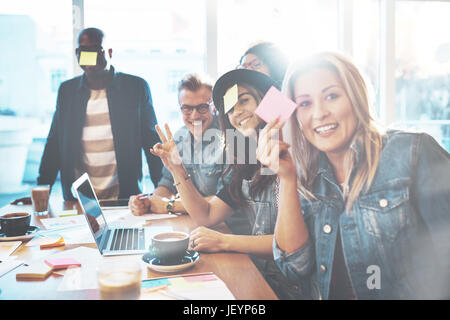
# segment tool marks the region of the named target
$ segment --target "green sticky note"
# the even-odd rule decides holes
[[[226,114],[236,104],[238,100],[238,89],[237,84],[236,84],[229,89],[228,89],[223,98],[224,100],[224,113]]]
[[[160,286],[165,285],[169,285],[172,283],[166,278],[162,278],[160,279],[153,279],[143,280],[141,283],[141,288],[148,288]]]
[[[60,213],[57,215],[60,217],[71,216],[78,215],[78,211],[75,209],[71,209],[73,210],[64,210]]]
[[[97,63],[97,58],[98,52],[82,51],[80,53],[80,57],[79,64],[82,66],[95,66]]]

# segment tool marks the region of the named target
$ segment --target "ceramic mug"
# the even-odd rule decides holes
[[[8,213],[0,216],[0,224],[1,228],[0,232],[4,234],[8,237],[18,236],[25,235],[30,226],[31,218],[31,214],[26,212],[18,212],[14,213]]]
[[[156,234],[152,236],[151,244],[151,248],[150,250],[153,255],[160,260],[160,262],[164,264],[169,263],[173,263],[184,256],[188,248],[189,242],[189,234],[182,232],[173,231],[171,232],[164,232]]]

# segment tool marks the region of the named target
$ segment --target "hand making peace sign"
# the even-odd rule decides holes
[[[151,153],[160,157],[164,165],[168,170],[172,172],[176,168],[182,165],[182,161],[177,148],[168,124],[166,122],[165,128],[167,135],[167,139],[159,126],[155,124],[155,128],[162,142],[163,143],[158,143],[153,146],[150,150]]]

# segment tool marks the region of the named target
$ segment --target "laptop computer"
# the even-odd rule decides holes
[[[114,255],[142,254],[148,251],[148,245],[150,241],[151,234],[149,228],[125,227],[114,227],[108,226],[105,217],[99,204],[98,200],[87,173],[85,173],[73,183],[72,188],[75,193],[83,212],[100,253],[105,256]]]

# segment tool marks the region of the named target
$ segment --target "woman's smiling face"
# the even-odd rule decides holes
[[[294,83],[294,97],[297,104],[296,117],[302,129],[307,140],[316,148],[326,153],[339,153],[344,152],[348,147],[357,127],[357,121],[353,111],[351,103],[338,76],[333,72],[324,68],[318,68],[299,76]]]
[[[258,103],[255,97],[255,93],[248,89],[242,86],[238,86],[238,100],[234,107],[229,111],[227,115],[232,126],[235,128],[245,136],[247,137],[251,135],[262,121],[254,112],[258,106]]]

